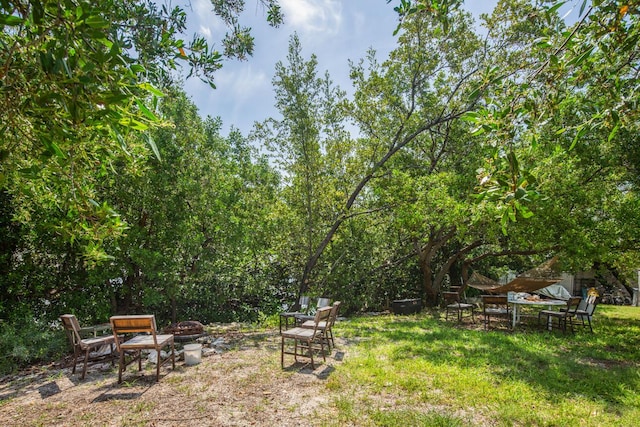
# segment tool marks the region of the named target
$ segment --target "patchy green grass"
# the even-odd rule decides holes
[[[594,333],[579,331],[574,335],[527,328],[516,331],[469,329],[451,322],[445,323],[434,315],[362,317],[336,323],[336,335],[351,342],[349,356],[327,380],[327,391],[332,397],[332,405],[338,414],[335,425],[410,426],[514,425],[531,426],[635,426],[640,418],[640,307],[599,306],[594,319]]]

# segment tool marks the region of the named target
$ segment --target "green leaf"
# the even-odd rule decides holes
[[[573,59],[567,63],[570,65],[578,65],[580,64],[588,58],[591,54],[594,48],[592,46],[588,49],[578,57]]]
[[[547,12],[548,14],[552,14],[556,12],[559,8],[563,6],[566,2],[562,1],[555,4],[551,7],[549,8]]]
[[[579,15],[580,16],[582,16],[586,6],[588,0],[583,0],[583,2],[580,8]]]
[[[523,218],[526,219],[530,218],[534,216],[534,213],[529,209],[525,206],[520,206],[520,213]]]
[[[0,14],[0,25],[14,26],[21,25],[24,21],[24,19],[17,16],[12,15]]]
[[[148,118],[153,121],[157,121],[159,120],[157,116],[151,111],[138,99],[136,99],[136,103],[140,109],[143,114]]]
[[[149,127],[143,123],[133,119],[129,118],[123,118],[119,120],[119,124],[140,131],[146,131]]]
[[[55,142],[51,142],[49,145],[49,149],[59,158],[64,159],[66,159],[66,156]]]
[[[461,116],[461,119],[467,121],[472,122],[476,122],[481,118],[480,114],[474,111],[469,111],[467,112]]]
[[[164,93],[149,83],[139,83],[138,87],[151,93],[156,96],[160,97],[164,97]]]
[[[159,151],[155,142],[153,138],[148,134],[146,134],[147,144],[150,146],[158,161],[162,161]]]
[[[483,134],[486,130],[484,126],[482,125],[480,125],[470,131],[472,136],[477,136]]]
[[[36,25],[41,25],[45,14],[42,2],[39,2],[31,1],[32,9],[32,13],[33,23]]]
[[[470,93],[468,98],[469,102],[475,102],[479,97],[481,92],[480,88],[476,88]]]
[[[569,146],[569,151],[571,151],[575,146],[580,138],[581,138],[588,132],[588,128],[585,126],[581,126],[583,127],[580,127],[574,138],[570,147]]]
[[[618,122],[611,131],[608,137],[608,142],[612,142],[610,141],[614,138],[618,131],[620,127],[620,123]]]
[[[106,49],[111,49],[114,45],[114,43],[107,39],[103,37],[102,38],[94,39],[108,48]]]
[[[89,26],[93,28],[108,28],[110,25],[109,21],[105,20],[105,19],[98,15],[92,15],[85,19],[85,23]]]

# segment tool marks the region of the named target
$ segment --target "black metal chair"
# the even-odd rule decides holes
[[[461,298],[459,292],[443,292],[442,295],[444,299],[446,306],[445,320],[449,321],[448,320],[449,314],[452,313],[456,314],[459,324],[462,320],[463,314],[468,311],[469,311],[473,323],[475,323],[474,312],[474,305],[472,304],[461,302]]]
[[[571,328],[571,331],[574,332],[573,325],[573,320],[576,316],[576,312],[582,298],[580,297],[570,297],[565,308],[558,311],[548,310],[541,310],[538,315],[539,324],[542,317],[545,317],[545,323],[548,329],[551,330],[556,326],[565,333],[567,328],[567,322]],[[552,320],[556,318],[557,324]]]
[[[589,295],[586,299],[582,300],[578,306],[576,312],[575,311],[576,325],[578,320],[580,321],[580,326],[584,327],[584,328],[588,327],[593,334],[592,322],[591,321],[597,305],[600,300],[594,295]],[[566,307],[560,310],[566,310]]]
[[[507,295],[482,295],[481,297],[483,304],[483,313],[485,330],[488,330],[491,317],[501,317],[506,318],[508,325],[512,324],[509,321],[511,315],[511,311],[509,307]]]

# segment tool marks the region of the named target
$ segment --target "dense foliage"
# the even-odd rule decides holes
[[[401,2],[397,48],[382,60],[372,51],[350,66],[354,92],[350,97],[319,70],[315,56],[306,58],[298,37],[292,36],[287,61],[277,64],[273,83],[279,116],[258,125],[249,137],[234,131],[221,136],[219,119],[201,118],[172,72],[180,61],[211,84],[222,57],[198,38],[187,44],[179,38],[187,16],[181,8],[168,9],[147,1],[0,1],[2,34],[0,181],[0,324],[3,336],[13,336],[25,319],[35,319],[43,330],[63,312],[73,312],[84,322],[105,321],[111,314],[154,312],[162,324],[192,318],[203,322],[262,319],[307,293],[342,300],[346,311],[384,309],[392,299],[414,297],[436,305],[442,288],[464,283],[473,269],[496,278],[510,268],[518,272],[558,254],[566,271],[589,268],[595,264],[612,267],[630,280],[638,264],[640,211],[637,132],[638,8],[623,1],[595,2],[581,12],[581,21],[568,26],[558,15],[557,2],[501,0],[493,13],[482,18],[482,33],[457,1]],[[224,43],[226,56],[243,58],[252,52],[251,36],[236,20],[244,2],[213,2],[213,8],[232,30]],[[277,1],[264,1],[272,25],[281,22]],[[31,354],[41,356],[50,351],[34,344]]]

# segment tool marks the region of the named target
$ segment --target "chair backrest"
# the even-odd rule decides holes
[[[317,305],[316,303],[317,308],[325,307],[330,305],[330,299],[328,298],[320,297],[322,298],[318,298]]]
[[[329,327],[332,327],[336,320],[341,302],[339,301],[335,301],[331,307],[330,315],[329,316],[328,323]]]
[[[442,292],[442,295],[444,300],[446,304],[456,303],[460,302],[460,294],[457,292],[452,292],[446,291],[448,292]]]
[[[78,321],[75,315],[69,314],[65,314],[60,316],[63,326],[68,337],[71,343],[74,347],[81,345],[82,339],[80,333],[80,326]]]
[[[570,297],[568,301],[567,302],[567,308],[566,312],[567,314],[574,313],[577,311],[581,301],[582,301],[582,297]]]
[[[110,321],[114,336],[119,350],[119,344],[118,335],[126,334],[145,333],[152,334],[154,343],[157,345],[155,315],[120,315],[118,316],[111,316]]]
[[[501,309],[505,309],[507,314],[510,312],[509,308],[508,299],[507,295],[480,295],[483,303],[483,311],[490,307],[500,308]]]
[[[334,307],[328,306],[325,307],[323,307],[319,308],[314,317],[314,330],[318,330],[318,326],[320,322],[327,322],[328,325],[329,318]]]
[[[581,304],[581,306],[584,302],[584,308],[580,308],[580,310],[584,310],[589,316],[592,316],[595,310],[598,303],[598,298],[594,295],[589,295]]]
[[[508,300],[506,295],[481,295],[481,298],[483,302],[483,304],[490,305],[503,305],[508,306]]]

